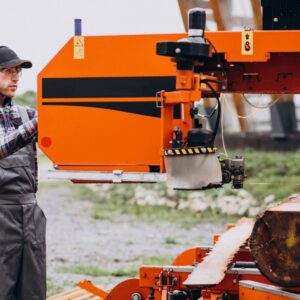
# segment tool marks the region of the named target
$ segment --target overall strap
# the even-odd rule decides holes
[[[23,124],[29,121],[30,121],[27,110],[27,107],[19,105],[16,105]],[[35,146],[33,143],[32,146],[28,145],[23,148],[20,150],[18,151],[24,151],[24,149],[28,149],[26,150],[32,152],[33,150],[35,153]]]
[[[28,193],[24,194],[1,194],[0,197],[0,205],[20,205],[36,203],[36,198],[35,193]]]
[[[17,105],[17,107],[18,111],[23,123],[25,123],[29,121],[30,120],[28,115],[27,108],[23,106]]]

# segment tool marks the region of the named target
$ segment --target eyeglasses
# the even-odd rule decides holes
[[[13,76],[18,75],[18,77],[21,77],[22,73],[22,68],[20,67],[16,67],[18,68],[0,68],[0,72],[4,74],[9,76]]]

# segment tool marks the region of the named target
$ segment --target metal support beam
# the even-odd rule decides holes
[[[218,31],[224,31],[225,29],[225,25],[221,14],[220,7],[218,1],[219,0],[210,0],[210,4],[213,11],[213,15],[216,23],[217,25]]]
[[[262,14],[260,0],[251,0],[252,9],[253,13],[253,20],[255,27],[256,30],[261,30],[262,28]]]
[[[240,94],[232,94],[234,104],[238,115],[241,116],[245,116],[246,114],[244,104],[242,101],[242,98]],[[248,125],[247,123],[247,119],[245,118],[238,118],[241,133],[245,133],[247,130]]]
[[[185,30],[187,33],[188,29],[188,18],[187,14],[188,8],[185,4],[187,2],[184,0],[178,0],[178,3],[182,18],[184,25]]]

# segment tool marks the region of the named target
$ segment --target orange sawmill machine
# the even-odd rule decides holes
[[[168,34],[113,36],[82,36],[80,22],[76,19],[75,34],[40,73],[38,77],[39,147],[54,162],[50,177],[68,179],[76,183],[113,183],[166,182],[171,188],[188,190],[219,187],[230,181],[236,189],[242,187],[244,179],[244,158],[220,159],[215,146],[215,140],[221,117],[220,93],[296,94],[300,92],[300,30],[287,30],[228,32],[205,32],[205,12],[199,8],[189,11],[189,34]],[[170,266],[141,266],[139,278],[128,279],[109,291],[105,291],[86,281],[80,282],[78,286],[103,299],[112,300],[214,300],[239,299],[243,300],[264,299],[300,299],[299,289],[300,282],[287,280],[288,284],[283,286],[267,278],[259,269],[246,242],[237,248],[224,273],[224,278],[217,284],[188,284],[187,278],[212,250],[208,247],[198,247],[182,252]],[[207,98],[214,98],[217,104],[211,115],[204,115],[198,102]],[[213,114],[216,120],[210,128],[207,124]]]

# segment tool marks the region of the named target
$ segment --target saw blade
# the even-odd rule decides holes
[[[245,243],[250,236],[254,225],[253,219],[243,218],[238,221],[236,225],[222,234],[210,253],[203,260],[192,272],[184,283],[185,285],[190,286],[203,286],[216,285],[222,281],[225,275],[228,266],[237,252]]]

